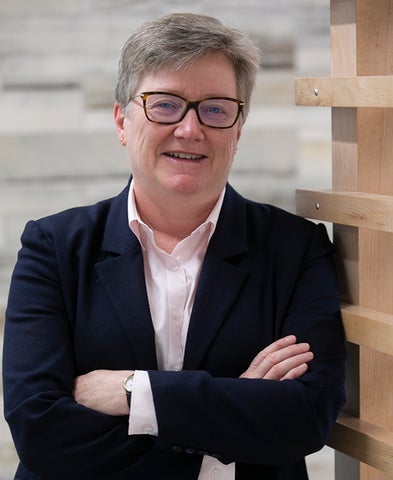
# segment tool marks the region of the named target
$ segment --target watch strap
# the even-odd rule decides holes
[[[124,379],[123,383],[123,387],[126,395],[127,401],[129,408],[131,405],[131,401],[132,387],[134,376],[134,372],[132,372],[129,376]]]

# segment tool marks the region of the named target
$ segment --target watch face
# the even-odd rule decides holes
[[[123,384],[125,389],[127,392],[131,392],[132,391],[133,379],[133,375],[131,375],[125,379]]]

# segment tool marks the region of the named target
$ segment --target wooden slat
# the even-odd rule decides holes
[[[296,211],[298,215],[323,221],[333,222],[339,224],[366,228],[386,232],[393,232],[393,196],[354,192],[330,190],[296,190]]]
[[[330,17],[331,23],[330,27],[331,45],[331,72],[332,76],[352,76],[357,75],[357,45],[356,12],[356,0],[331,0],[330,5]]]
[[[354,108],[332,108],[332,185],[333,189],[345,191],[359,191],[359,169],[358,160],[359,156],[358,135],[358,109]]]
[[[393,64],[392,60],[393,52],[393,9],[391,0],[356,0],[357,47],[357,75],[393,75]],[[330,0],[333,2],[342,2],[342,0]]]
[[[357,133],[358,167],[357,171],[358,177],[358,191],[387,195],[393,195],[393,160],[393,108],[361,108],[357,109]]]
[[[393,474],[393,432],[377,427],[358,418],[350,416],[346,414],[341,414],[338,419],[328,442],[328,445],[337,450],[377,469],[386,473]]]
[[[379,108],[364,109],[360,108],[358,112],[358,149],[359,153],[358,166],[359,190],[378,194],[393,195],[392,179],[393,169],[393,108]],[[357,76],[393,75],[393,0],[356,0],[357,48]],[[392,292],[393,270],[393,235],[381,232],[359,229],[359,249],[361,253],[359,259],[359,273],[360,293],[359,304],[375,310],[387,312],[393,315],[393,297]],[[360,369],[360,418],[364,421],[390,431],[390,438],[393,438],[393,384],[392,379],[393,357],[361,346],[359,359]],[[363,463],[360,467],[360,480],[393,480],[392,470],[379,472]],[[370,461],[369,465],[379,467]]]
[[[310,106],[337,107],[370,107],[393,108],[393,76],[356,76],[358,77],[314,78],[309,78],[297,79],[295,82],[295,99],[297,105]]]
[[[342,305],[342,316],[346,338],[349,341],[355,344],[368,347],[393,356],[393,315],[377,311],[354,305]]]

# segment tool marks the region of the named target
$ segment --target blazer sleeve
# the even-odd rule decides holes
[[[64,288],[60,283],[58,263],[63,253],[56,252],[52,241],[35,222],[29,222],[22,236],[22,245],[12,279],[6,318],[3,359],[3,376],[5,417],[9,424],[18,454],[24,467],[46,478],[69,479],[85,479],[114,478],[127,478],[124,472],[135,462],[140,460],[154,445],[154,437],[146,436],[128,437],[128,417],[114,417],[101,414],[76,403],[72,395],[75,370],[73,349],[74,333],[69,306],[65,300]]]
[[[202,452],[215,456],[225,463],[235,462],[270,465],[280,465],[292,463],[322,448],[326,442],[340,409],[345,402],[344,377],[346,356],[335,268],[332,256],[332,247],[322,226],[314,228],[305,253],[300,256],[296,254],[296,247],[291,248],[289,241],[285,251],[283,243],[277,240],[277,252],[276,267],[272,269],[268,284],[274,286],[277,307],[270,317],[279,327],[277,338],[294,333],[300,341],[308,341],[315,356],[306,374],[295,380],[280,381],[215,377],[205,371],[160,372],[149,371],[158,420],[160,448],[177,451]],[[247,324],[247,313],[249,306],[245,305],[244,328],[249,328]],[[237,355],[234,349],[229,355]]]

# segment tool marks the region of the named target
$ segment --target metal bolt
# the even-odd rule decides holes
[[[318,211],[320,208],[320,204],[318,201],[315,205],[315,207]]]
[[[319,92],[318,88],[315,88],[314,91],[314,95],[317,96],[318,96]]]

